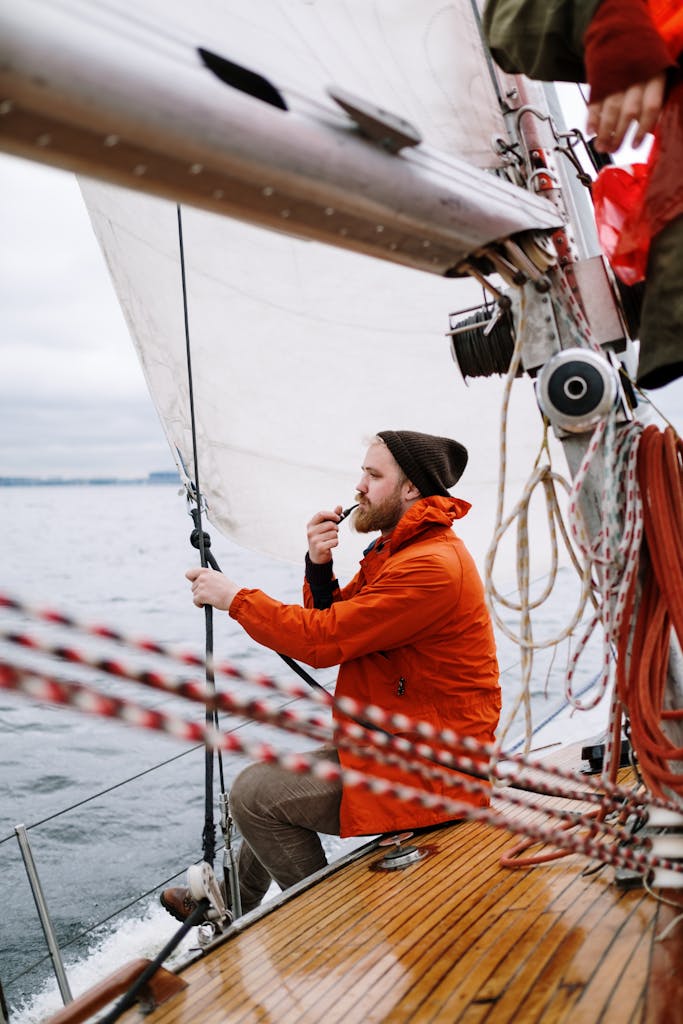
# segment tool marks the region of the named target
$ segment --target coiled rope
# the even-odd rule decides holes
[[[523,685],[502,732],[500,743],[524,703],[527,750],[531,737],[530,690],[534,650],[560,643],[574,634],[590,601],[594,612],[584,624],[566,671],[565,688],[567,701],[578,710],[592,708],[605,698],[611,681],[617,677],[611,701],[602,783],[615,779],[619,764],[623,708],[628,708],[632,740],[644,776],[654,793],[683,793],[683,749],[666,736],[661,723],[683,720],[683,709],[664,709],[672,623],[679,639],[683,636],[683,477],[681,441],[670,426],[665,432],[633,422],[618,428],[615,409],[596,426],[572,485],[551,470],[546,430],[540,452],[523,494],[510,514],[503,519],[507,420],[511,383],[518,369],[526,327],[525,294],[521,294],[518,336],[505,387],[501,423],[501,464],[496,526],[486,561],[487,599],[498,627],[521,647]],[[579,603],[560,634],[542,644],[533,640],[532,612],[542,604],[554,587],[557,562],[556,524],[582,583]],[[529,595],[528,507],[533,493],[540,485],[545,491],[553,565],[542,597],[533,602]],[[518,602],[501,596],[492,581],[496,551],[503,534],[516,522]],[[574,692],[573,680],[580,660],[597,628],[602,634],[601,668],[595,693],[584,702]],[[588,325],[565,281],[561,283],[557,311],[579,346],[596,349]],[[589,477],[598,493],[599,525],[592,538],[587,536],[581,512]],[[525,841],[503,859],[510,866],[528,865],[563,855],[559,851],[521,859],[518,854],[531,843]],[[570,544],[555,492],[558,484],[567,490]],[[519,630],[515,634],[499,616],[496,604],[519,613]],[[644,534],[652,571],[640,560]],[[637,601],[638,568],[644,578],[641,600]],[[548,465],[539,464],[544,449],[548,455]],[[603,819],[604,810],[597,810],[596,818]]]
[[[619,648],[617,686],[620,699],[629,710],[633,740],[637,750],[642,772],[653,792],[662,795],[668,790],[683,798],[683,747],[675,743],[665,732],[664,723],[670,723],[672,728],[683,721],[683,708],[672,709],[665,706],[671,650],[671,635],[674,630],[680,644],[683,633],[683,442],[669,426],[663,433],[651,426],[643,432],[637,467],[637,472],[643,503],[645,540],[644,563],[638,599],[638,578],[632,578],[626,599],[628,615],[634,618],[632,629],[622,631]]]
[[[503,745],[509,730],[522,705],[524,710],[525,732],[525,750],[529,750],[533,729],[531,714],[531,684],[534,660],[534,651],[557,646],[571,635],[584,614],[587,603],[593,598],[590,565],[581,562],[564,521],[556,489],[561,486],[569,495],[571,487],[564,477],[553,470],[548,442],[548,423],[544,424],[543,438],[530,476],[519,499],[509,514],[504,516],[506,490],[508,417],[512,386],[521,362],[522,351],[527,330],[526,297],[523,290],[520,294],[520,312],[514,350],[505,382],[501,410],[499,444],[499,480],[496,512],[493,535],[485,560],[485,582],[487,601],[492,617],[498,628],[519,647],[521,656],[521,673],[520,688],[516,700],[499,732],[499,745]],[[575,610],[560,633],[540,643],[534,639],[532,613],[545,603],[556,585],[559,562],[558,533],[581,582],[581,590]],[[529,510],[531,501],[538,488],[542,489],[546,505],[546,512],[551,551],[551,565],[543,592],[534,600],[530,595]],[[517,599],[501,594],[494,581],[494,568],[499,547],[503,538],[514,525],[517,532]],[[518,631],[514,631],[502,617],[499,608],[504,608],[519,615]]]

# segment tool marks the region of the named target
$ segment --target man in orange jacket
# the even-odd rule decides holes
[[[366,550],[356,577],[342,590],[333,572],[332,552],[337,543],[341,508],[317,513],[309,522],[303,606],[282,604],[259,590],[245,589],[212,569],[194,568],[189,571],[194,603],[226,610],[258,643],[317,667],[340,666],[335,694],[434,726],[492,744],[500,713],[499,674],[492,627],[479,574],[464,544],[452,530],[452,523],[466,514],[471,505],[448,494],[465,469],[468,451],[455,440],[411,431],[382,431],[370,444],[362,469],[353,524],[359,533],[379,532],[379,536]],[[436,825],[450,816],[431,807],[418,807],[310,775],[295,775],[275,765],[258,763],[243,770],[232,785],[230,808],[243,839],[238,868],[243,911],[258,906],[273,879],[285,889],[327,864],[318,833],[349,836]],[[346,750],[330,747],[315,753],[317,757],[339,761],[343,768],[373,773],[397,783],[416,786],[416,776],[393,766],[377,765]],[[419,782],[427,791],[478,806],[488,803],[488,795],[464,790],[455,771],[450,779],[432,778]],[[185,889],[172,889],[162,895],[163,906],[182,920],[193,907]],[[416,740],[407,723],[403,737]]]

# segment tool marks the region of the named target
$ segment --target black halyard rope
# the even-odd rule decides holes
[[[194,470],[194,487],[197,507],[192,513],[195,525],[192,537],[193,541],[197,537],[202,567],[207,567],[207,552],[205,547],[201,513],[201,497],[192,369],[189,323],[189,316],[181,206],[177,204],[177,215],[186,353]],[[207,746],[205,750],[205,816],[203,834],[203,859],[212,866],[215,858],[215,828],[213,816],[214,803],[213,792],[214,752]],[[215,692],[215,678],[213,670],[213,607],[205,604],[204,608],[205,622],[206,680],[210,698]],[[208,728],[218,725],[218,713],[207,704],[205,719]],[[224,783],[222,757],[218,751],[218,759],[221,787],[224,791]]]

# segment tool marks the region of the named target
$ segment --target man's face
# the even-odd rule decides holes
[[[388,532],[394,528],[410,503],[406,498],[411,486],[405,479],[387,446],[383,444],[374,444],[368,449],[362,469],[362,474],[356,489],[359,506],[353,514],[352,525],[358,533],[368,533],[376,531]]]

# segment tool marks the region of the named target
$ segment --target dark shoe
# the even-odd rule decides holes
[[[164,890],[160,896],[160,901],[165,910],[171,914],[178,921],[183,922],[188,918],[197,907],[197,903],[192,897],[189,889],[181,887],[175,887]]]

